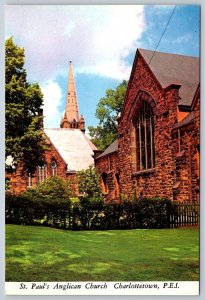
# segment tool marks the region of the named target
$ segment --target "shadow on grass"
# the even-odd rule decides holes
[[[190,230],[145,230],[105,231],[75,232],[51,229],[20,226],[7,226],[6,261],[6,281],[155,281],[159,280],[164,281],[181,281],[198,280],[199,276],[199,248],[197,232]]]
[[[90,281],[151,281],[159,281],[157,280],[169,281],[198,280],[199,272],[199,268],[198,261],[193,261],[189,259],[161,259],[158,265],[142,262],[133,263],[126,266],[123,263],[115,261],[110,262],[93,260],[87,256],[87,259],[81,257],[77,257],[71,253],[65,255],[64,253],[57,253],[57,256],[54,260],[52,254],[47,252],[42,255],[39,263],[32,262],[26,257],[23,262],[19,259],[12,262],[12,275],[9,271],[6,281]]]

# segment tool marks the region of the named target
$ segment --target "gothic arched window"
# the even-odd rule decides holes
[[[45,181],[47,177],[47,167],[45,163],[43,163],[39,165],[37,169],[37,173],[38,181],[39,183]]]
[[[30,188],[31,188],[33,183],[32,180],[32,176],[30,172],[28,172],[27,175],[27,187]]]
[[[155,164],[155,158],[154,135],[154,117],[153,110],[150,104],[146,101],[142,101],[141,105],[139,109],[135,115],[134,122],[135,127],[136,131],[136,153],[137,171],[141,171],[150,169],[154,168]]]
[[[55,160],[53,159],[51,163],[52,176],[57,176],[57,164]]]

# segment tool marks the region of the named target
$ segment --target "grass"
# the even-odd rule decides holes
[[[199,280],[199,233],[197,228],[188,228],[153,230],[134,230],[84,231],[76,232],[42,227],[38,227],[15,225],[6,225],[6,281],[114,281],[190,281]]]

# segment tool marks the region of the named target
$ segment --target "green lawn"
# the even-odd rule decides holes
[[[78,232],[68,231],[43,227],[38,227],[15,225],[6,225],[6,281],[153,281],[162,281],[199,280],[199,232],[197,228],[177,229],[147,230],[125,230],[95,231],[82,231]]]

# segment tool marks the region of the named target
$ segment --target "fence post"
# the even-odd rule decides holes
[[[198,225],[199,223],[199,203],[194,202],[184,201],[181,202],[175,202],[176,206],[177,204],[177,217],[173,223],[173,227],[186,226],[191,226]],[[173,219],[173,215],[170,215],[170,221],[172,217]]]
[[[170,203],[168,202],[166,203],[167,217],[167,228],[170,228],[170,220],[171,216],[170,211]]]

